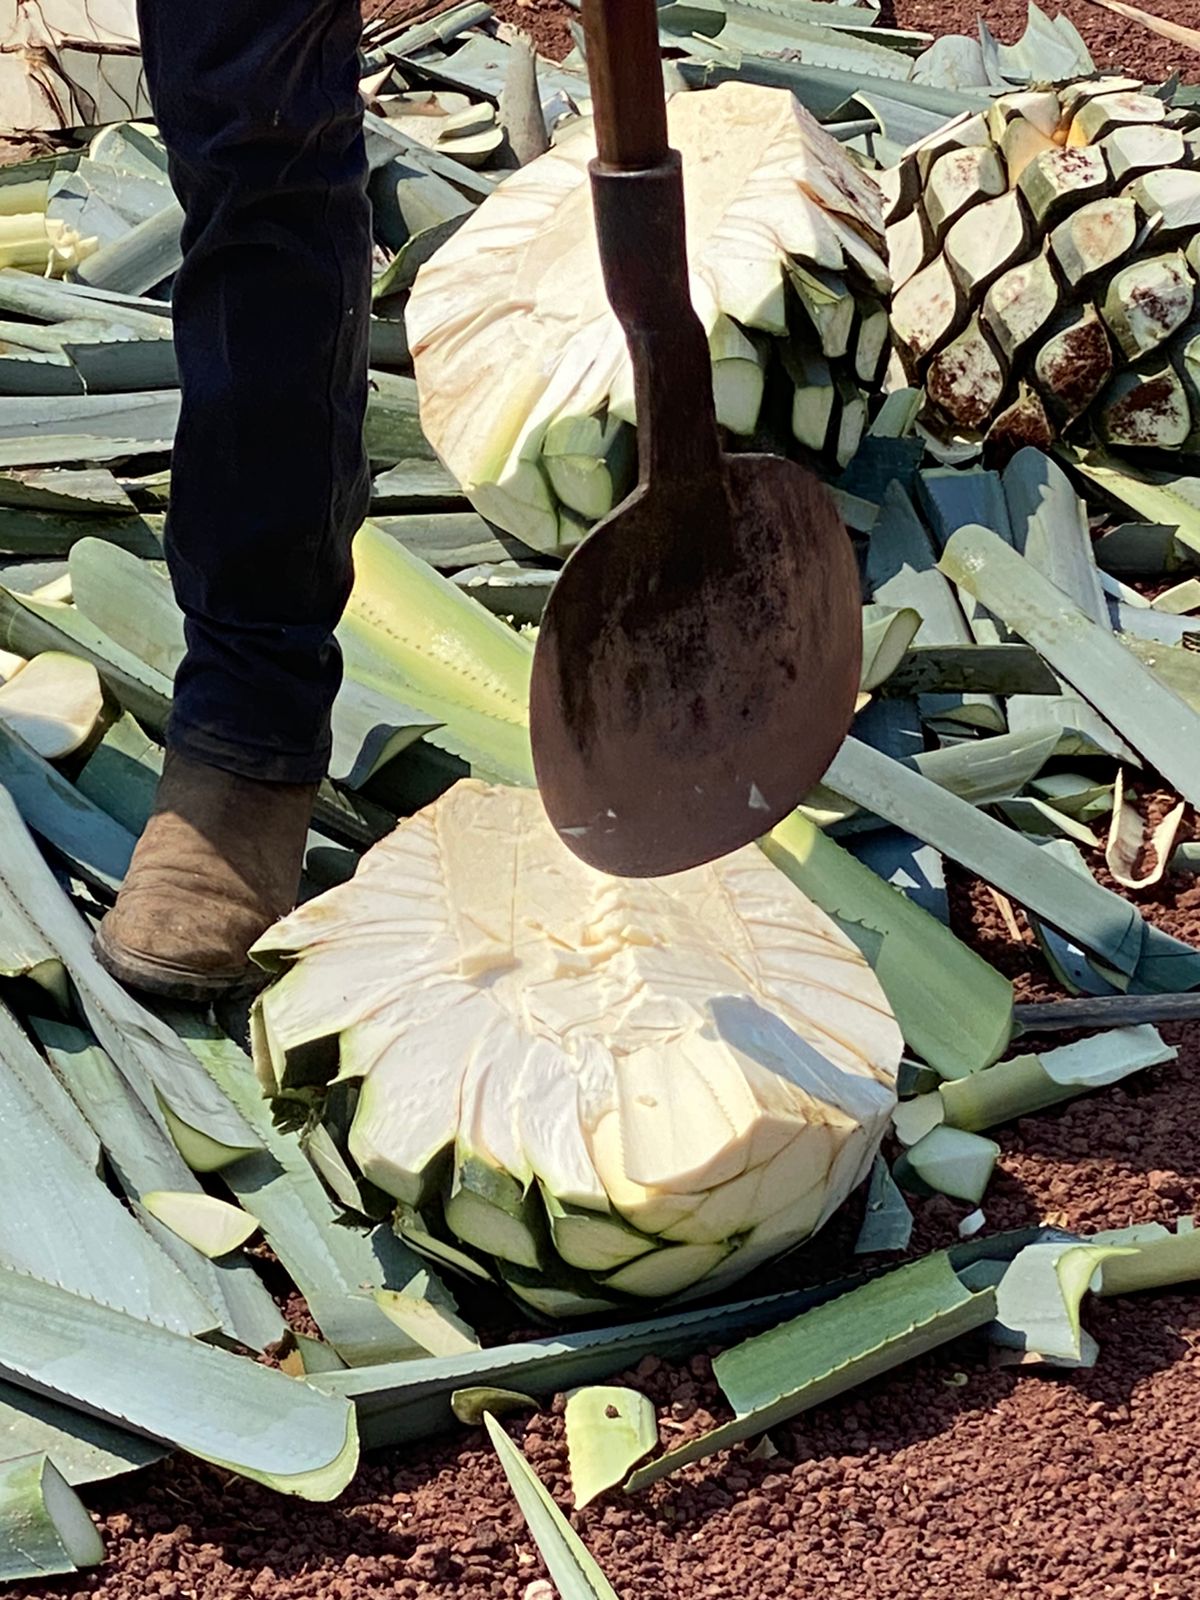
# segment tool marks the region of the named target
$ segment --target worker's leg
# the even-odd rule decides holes
[[[187,653],[177,675],[167,763],[155,808],[119,898],[97,936],[100,957],[115,975],[144,988],[201,1000],[237,983],[248,972],[247,948],[293,902],[316,783],[328,762],[329,717],[342,669],[333,633],[351,584],[350,540],[366,506],[367,480],[362,448],[369,299],[370,235],[357,79],[359,0],[140,0],[142,42],[151,95],[185,216],[184,257],[172,298],[183,407],[173,457],[166,558],[186,621]]]
[[[169,744],[183,755],[252,778],[298,783],[319,779],[327,769],[329,712],[340,680],[340,658],[332,636],[351,584],[350,540],[366,510],[368,482],[362,448],[370,285],[370,237],[357,54],[361,26],[358,0],[140,0],[143,48],[151,96],[185,214],[184,257],[172,297],[183,406],[174,451],[166,559],[186,621],[188,652],[177,678]]]

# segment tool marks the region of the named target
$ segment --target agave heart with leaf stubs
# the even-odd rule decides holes
[[[717,1288],[805,1238],[825,1222],[867,1172],[893,1107],[902,1037],[877,980],[853,944],[754,847],[668,880],[612,880],[581,863],[552,832],[536,793],[467,780],[369,851],[353,880],[302,906],[263,938],[254,954],[280,976],[258,1001],[253,1027],[256,1064],[269,1093],[307,1102],[314,1123],[349,1092],[353,1111],[338,1113],[346,1165],[392,1201],[401,1235],[452,1268],[500,1280],[533,1309],[555,1317],[589,1313],[639,1297],[659,1300]]]

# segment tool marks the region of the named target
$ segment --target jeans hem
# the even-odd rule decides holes
[[[327,773],[330,754],[327,746],[304,752],[286,752],[245,743],[215,734],[210,730],[181,724],[173,718],[167,731],[166,744],[169,749],[185,758],[249,780],[288,785],[303,785],[321,782]]]

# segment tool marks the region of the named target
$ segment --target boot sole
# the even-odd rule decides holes
[[[105,971],[128,988],[159,997],[204,1004],[220,999],[253,994],[267,980],[267,974],[253,967],[219,973],[201,973],[164,961],[132,952],[110,940],[101,924],[95,935],[95,954]]]

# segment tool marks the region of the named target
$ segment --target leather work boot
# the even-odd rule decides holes
[[[255,986],[257,971],[247,956],[250,946],[294,904],[317,786],[277,784],[246,779],[168,752],[152,813],[116,903],[102,921],[96,937],[97,954],[106,971],[133,989],[201,1003]]]

